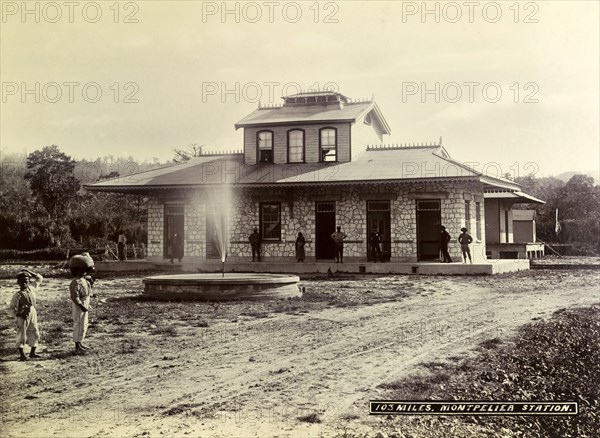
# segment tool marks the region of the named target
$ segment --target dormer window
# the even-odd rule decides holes
[[[296,129],[288,131],[288,163],[299,163],[304,162],[304,130]]]
[[[273,163],[273,131],[261,131],[257,133],[257,163]]]
[[[337,161],[337,129],[333,128],[322,128],[320,131],[320,162],[333,162]]]

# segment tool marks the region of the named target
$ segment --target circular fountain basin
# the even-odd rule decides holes
[[[145,286],[144,294],[160,300],[175,300],[184,299],[188,300],[211,301],[260,300],[278,299],[301,296],[301,292],[298,286],[299,277],[295,275],[250,273],[246,274],[236,273],[226,273],[224,277],[220,272],[213,274],[187,274],[152,276],[142,279]]]

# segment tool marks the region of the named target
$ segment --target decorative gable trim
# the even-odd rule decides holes
[[[342,200],[342,195],[340,194],[325,194],[321,195],[311,195],[309,199],[312,201],[325,201],[323,202],[330,201],[336,201],[341,202]]]
[[[389,200],[397,200],[399,194],[395,193],[387,192],[389,193],[360,193],[359,195],[359,199],[365,201]]]
[[[409,199],[448,199],[449,197],[449,192],[443,191],[438,191],[436,192],[427,192],[409,193],[408,196]]]

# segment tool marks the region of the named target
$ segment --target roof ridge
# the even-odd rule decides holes
[[[258,105],[258,109],[278,109],[283,107],[283,105],[279,104],[263,104],[259,101]]]
[[[371,98],[358,98],[360,99],[349,98],[348,102],[346,103],[347,105],[354,104],[371,103],[375,101]]]
[[[205,156],[214,156],[231,155],[244,154],[244,153],[243,149],[235,149],[237,150],[216,151],[210,151],[206,152],[202,151],[199,156],[200,157],[195,157],[193,158],[197,158]]]
[[[401,144],[403,143],[389,144],[367,145],[367,151],[380,150],[390,150],[407,149],[430,148],[436,148],[442,145],[439,143],[434,142],[432,143],[411,143]]]

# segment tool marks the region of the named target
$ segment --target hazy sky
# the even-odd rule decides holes
[[[480,163],[475,168],[498,163],[503,173],[549,175],[571,170],[598,171],[599,161],[599,1],[484,2],[263,2],[203,2],[187,1],[87,2],[26,2],[2,2],[1,35],[1,146],[3,152],[29,152],[53,143],[77,159],[129,155],[140,161],[172,159],[172,150],[195,143],[217,151],[242,148],[242,130],[235,131],[234,124],[262,103],[279,103],[283,93],[329,86],[354,99],[374,97],[393,131],[384,143],[433,142],[442,136],[444,145],[455,159]]]

